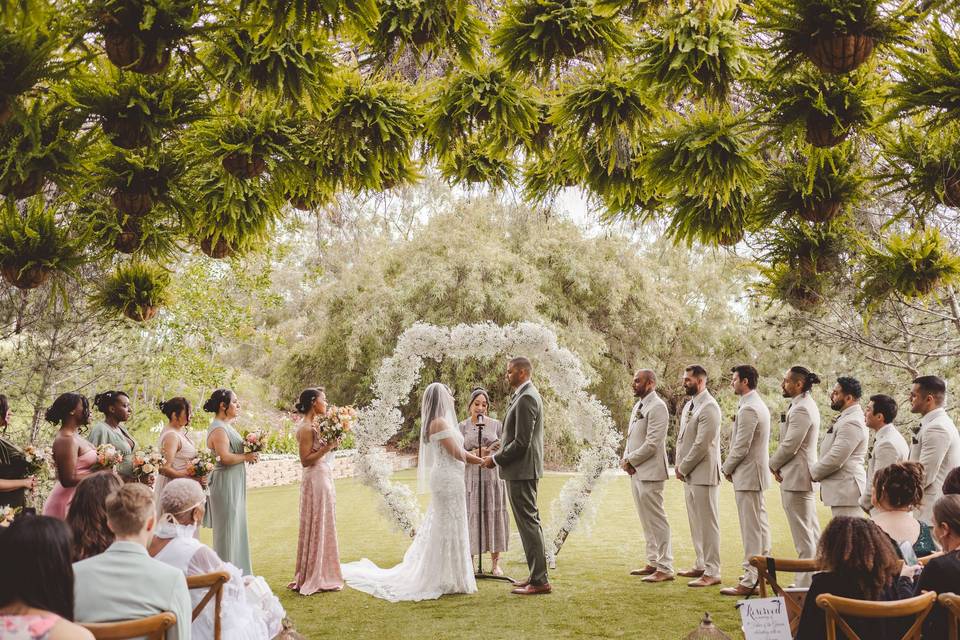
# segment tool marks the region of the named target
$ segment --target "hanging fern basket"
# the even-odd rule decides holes
[[[729,229],[721,232],[717,239],[718,245],[726,247],[732,247],[737,245],[744,237],[744,232],[741,230],[733,230]]]
[[[104,132],[115,146],[125,149],[134,149],[147,145],[150,141],[150,136],[148,130],[140,123],[128,118],[111,117],[105,118],[102,122],[102,127]]]
[[[230,245],[225,238],[221,237],[214,243],[211,238],[201,239],[200,246],[201,250],[208,256],[215,259],[223,259],[229,257],[234,253],[234,249]]]
[[[849,135],[849,128],[845,127],[840,134],[834,133],[834,126],[836,122],[834,118],[823,114],[817,111],[813,111],[806,117],[806,128],[805,137],[807,142],[813,146],[819,148],[827,148],[835,146],[844,140]]]
[[[109,32],[104,37],[104,48],[108,58],[113,64],[122,69],[143,74],[157,74],[166,70],[171,60],[171,50],[161,47],[155,42],[146,42],[134,34],[119,32]]]
[[[806,52],[809,59],[818,69],[827,74],[838,74],[847,73],[857,68],[867,60],[873,51],[875,41],[873,37],[860,34],[839,34],[823,36],[811,39]]]
[[[142,234],[139,223],[131,220],[125,223],[115,239],[113,244],[116,250],[126,254],[132,254],[140,247]]]
[[[944,178],[943,185],[944,190],[942,200],[943,204],[950,207],[960,208],[960,172],[951,176]]]
[[[46,178],[42,171],[34,170],[21,180],[9,182],[0,192],[6,196],[12,197],[17,200],[23,199],[38,194],[42,189],[46,182]]]
[[[24,269],[16,265],[11,265],[2,267],[1,271],[3,277],[12,285],[20,289],[27,290],[34,289],[45,283],[50,277],[52,273],[51,269],[41,266],[35,266]]]
[[[13,115],[14,111],[14,99],[9,96],[0,96],[0,126],[1,126],[7,123]]]
[[[124,190],[116,189],[111,196],[111,200],[116,209],[121,213],[131,217],[141,217],[149,213],[153,205],[153,199],[150,193],[146,191],[129,190]]]
[[[812,223],[826,223],[838,217],[842,210],[842,203],[835,200],[823,200],[810,205],[797,211],[797,214],[803,219]]]
[[[804,312],[811,311],[819,307],[823,300],[822,295],[812,287],[802,284],[798,284],[790,289],[786,296],[786,301],[791,307]]]
[[[149,305],[130,305],[123,312],[126,317],[137,322],[145,322],[150,320],[155,317],[159,309],[159,306]]]
[[[293,195],[289,197],[289,202],[292,207],[300,211],[314,211],[326,204],[327,199],[320,197],[313,197],[306,195]],[[392,188],[387,186],[385,180],[384,189]]]
[[[264,173],[266,169],[266,161],[262,155],[256,154],[246,154],[238,152],[231,152],[222,159],[221,164],[226,171],[238,179],[250,179],[258,176]]]

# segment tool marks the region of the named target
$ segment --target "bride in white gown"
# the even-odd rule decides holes
[[[422,400],[420,451],[418,466],[418,492],[431,494],[425,517],[401,563],[389,569],[382,569],[366,558],[342,565],[343,578],[348,586],[392,602],[435,599],[445,594],[460,593],[473,593],[477,591],[469,545],[464,478],[464,463],[479,464],[482,460],[463,449],[463,437],[458,430],[453,398],[447,387],[440,383],[433,383],[427,387]]]

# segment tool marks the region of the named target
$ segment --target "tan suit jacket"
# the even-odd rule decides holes
[[[874,438],[874,445],[868,460],[866,486],[859,503],[862,509],[869,512],[872,508],[872,489],[873,479],[876,472],[890,465],[905,461],[909,458],[909,447],[904,437],[893,424],[887,424],[878,430]]]
[[[653,391],[645,396],[634,407],[627,435],[624,457],[636,470],[635,478],[645,481],[665,481],[668,477],[668,468],[666,446],[666,441],[669,423],[669,413],[666,403]]]
[[[910,460],[919,461],[924,467],[924,496],[921,506],[917,511],[917,517],[922,521],[932,524],[934,503],[941,497],[943,484],[947,474],[954,468],[960,465],[960,436],[954,423],[943,408],[939,408],[922,417],[910,451]]]
[[[680,428],[677,444],[677,468],[689,483],[696,485],[718,485],[720,481],[720,435],[721,411],[717,402],[705,389],[685,404],[681,416]]]
[[[753,390],[741,397],[731,436],[730,447],[727,457],[723,464],[722,471],[725,476],[732,476],[734,489],[738,491],[755,491],[767,489],[770,483],[769,458],[770,412],[757,391]]]
[[[859,502],[866,485],[865,461],[869,437],[862,408],[857,404],[845,409],[834,424],[824,436],[820,449],[820,457],[811,470],[812,480],[821,482],[821,499],[826,506],[859,506]]]
[[[789,491],[813,491],[813,485],[810,470],[816,461],[817,447],[820,425],[820,415],[818,407],[810,394],[806,392],[792,399],[781,427],[778,447],[770,460],[770,468],[780,473],[782,477],[781,489]]]

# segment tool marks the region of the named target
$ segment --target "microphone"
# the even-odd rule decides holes
[[[477,417],[477,421],[476,423],[478,427],[480,427],[484,426],[484,415],[483,413],[479,413]]]

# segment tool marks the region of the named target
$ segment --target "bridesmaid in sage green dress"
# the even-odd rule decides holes
[[[122,424],[130,419],[132,412],[128,395],[122,391],[106,391],[95,396],[94,404],[104,415],[104,420],[96,423],[91,428],[87,440],[95,446],[99,446],[103,444],[112,444],[124,458],[121,464],[116,467],[116,471],[125,482],[136,482],[137,478],[133,475],[133,455],[138,447],[137,443]],[[152,484],[153,476],[144,477],[145,483]]]
[[[257,453],[244,453],[242,436],[229,424],[236,418],[240,406],[237,396],[229,389],[216,389],[203,407],[206,412],[217,414],[207,432],[207,446],[220,458],[209,482],[209,522],[213,529],[213,547],[220,558],[235,565],[246,575],[253,575],[247,532],[245,463],[255,463],[258,459]]]

